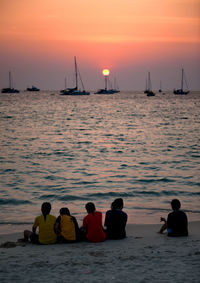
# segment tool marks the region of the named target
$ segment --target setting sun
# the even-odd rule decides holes
[[[108,69],[104,69],[102,72],[104,76],[108,76],[110,72]]]

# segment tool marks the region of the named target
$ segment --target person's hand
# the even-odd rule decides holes
[[[166,222],[166,219],[162,217],[160,218],[160,222]]]

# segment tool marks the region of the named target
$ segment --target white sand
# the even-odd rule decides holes
[[[190,237],[172,238],[156,233],[159,229],[160,225],[127,225],[127,238],[123,240],[108,240],[102,243],[88,243],[84,242],[72,244],[60,244],[45,246],[28,244],[11,248],[0,248],[0,282],[74,282],[103,282],[107,283],[112,282],[117,282],[121,283],[128,282],[174,282],[178,283],[189,282],[200,282],[200,222],[193,222],[189,224]],[[0,244],[10,241],[14,242],[23,235],[18,233],[10,235],[0,235]]]

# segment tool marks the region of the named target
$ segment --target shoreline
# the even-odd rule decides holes
[[[162,225],[162,223],[158,224],[150,223],[152,224],[135,223],[137,224],[131,223],[127,223],[126,228],[127,233],[127,237],[128,239],[128,234],[133,235],[135,232],[136,234],[139,232],[144,232],[145,236],[148,236],[153,233],[153,230],[156,233]],[[1,233],[3,231],[0,231],[0,244],[1,244],[1,240],[5,238],[7,236],[12,239],[14,240],[14,236],[16,235],[21,236],[19,235],[23,236],[23,232],[25,228],[26,229],[27,229],[27,225],[21,224],[17,225],[1,224],[0,226],[8,225],[9,226],[12,228],[14,227],[12,226],[21,227],[25,227],[22,230],[18,231],[11,232]],[[198,233],[198,231],[200,236],[200,219],[198,222],[198,220],[196,221],[189,221],[188,224],[189,236],[190,234],[190,229],[196,233]],[[29,226],[31,226],[30,228],[31,230],[32,225]]]
[[[125,283],[132,282],[172,282],[181,283],[185,282],[190,283],[199,282],[200,270],[199,272],[200,252],[200,220],[193,222],[189,222],[189,236],[176,238],[168,237],[157,233],[161,225],[159,224],[127,224],[127,238],[122,240],[107,240],[101,243],[95,243],[81,242],[70,244],[38,245],[27,243],[8,248],[4,247],[0,249],[0,282],[7,282],[91,282],[121,282]],[[17,233],[0,235],[0,244],[10,241],[16,242],[18,238],[22,238],[22,233]]]

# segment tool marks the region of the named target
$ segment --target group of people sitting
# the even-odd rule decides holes
[[[82,227],[79,228],[76,218],[70,215],[70,210],[66,207],[60,208],[60,214],[57,218],[50,214],[51,208],[51,204],[48,202],[44,202],[41,207],[42,215],[36,217],[31,231],[27,230],[24,231],[24,236],[23,241],[29,241],[36,244],[53,244],[57,242],[60,243],[70,243],[79,241],[98,242],[102,242],[108,239],[122,239],[126,237],[126,231],[127,215],[123,210],[123,198],[116,198],[111,205],[111,209],[107,211],[105,216],[104,229],[102,223],[102,213],[96,210],[94,203],[88,202],[85,207],[88,214],[84,217]],[[173,211],[168,216],[167,220],[160,218],[164,223],[159,232],[163,233],[167,228],[168,236],[188,236],[188,223],[186,214],[180,210],[181,205],[179,200],[174,199],[171,203]],[[39,226],[39,232],[37,235],[36,231]]]
[[[52,244],[57,242],[60,243],[70,243],[85,240],[91,242],[101,242],[107,239],[122,239],[126,237],[126,232],[127,214],[123,210],[123,198],[118,198],[113,201],[111,205],[111,209],[106,212],[105,221],[104,225],[105,229],[103,228],[102,221],[102,213],[96,210],[94,203],[88,202],[85,206],[86,210],[88,214],[84,218],[82,227],[79,228],[76,218],[70,214],[69,208],[65,207],[60,209],[60,214],[57,218],[50,214],[51,208],[51,204],[48,202],[44,202],[41,207],[42,215],[36,217],[31,231],[27,230],[24,231],[24,237],[23,241],[30,241],[37,244]],[[37,235],[36,231],[39,226],[39,232]]]

